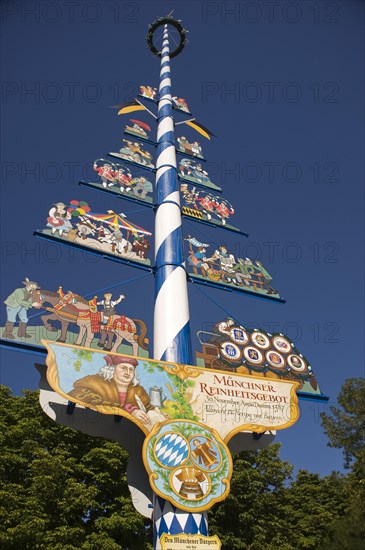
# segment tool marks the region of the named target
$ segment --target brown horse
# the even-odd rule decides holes
[[[148,341],[146,338],[147,328],[145,324],[142,320],[134,319],[118,315],[113,315],[108,318],[108,323],[104,325],[102,322],[102,314],[95,309],[93,312],[90,306],[90,302],[78,295],[68,291],[59,301],[55,307],[56,315],[62,315],[70,310],[77,315],[75,322],[79,328],[79,333],[74,345],[90,347],[96,333],[101,333],[102,337],[98,344],[99,347],[103,347],[107,351],[116,352],[124,339],[132,346],[133,355],[138,355],[138,346],[146,350]],[[138,335],[137,328],[140,330]],[[113,345],[114,336],[115,340]]]
[[[65,302],[64,304],[60,304],[60,300],[62,300],[62,290],[61,286],[58,292],[43,289],[40,291],[42,299],[42,307],[49,312],[41,316],[41,319],[44,326],[48,331],[55,332],[58,330],[50,321],[59,321],[61,325],[61,333],[57,341],[65,344],[69,325],[71,323],[76,324],[78,313]],[[52,306],[52,307],[43,306],[46,302]]]

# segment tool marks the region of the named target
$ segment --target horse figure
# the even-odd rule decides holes
[[[40,292],[42,297],[42,308],[49,312],[41,316],[42,322],[47,331],[56,332],[58,329],[49,321],[59,321],[61,325],[61,333],[56,342],[65,343],[67,335],[68,329],[70,323],[76,324],[78,313],[67,300],[64,299],[64,294],[61,286],[57,292],[42,289]],[[43,306],[44,302],[50,304],[52,307]]]
[[[102,313],[97,311],[96,303],[96,299],[88,301],[78,295],[69,291],[61,298],[78,314],[76,323],[80,330],[74,345],[81,346],[90,347],[95,334],[100,332],[102,336],[98,344],[99,347],[103,347],[107,351],[116,352],[124,339],[132,346],[133,355],[138,355],[138,346],[146,350],[148,341],[145,337],[147,332],[147,328],[143,320],[133,319],[116,314],[108,317],[105,326],[102,322]],[[114,335],[116,340],[113,345]],[[140,330],[138,335],[137,328]]]

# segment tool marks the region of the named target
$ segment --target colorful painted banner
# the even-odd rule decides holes
[[[186,240],[189,245],[187,261],[187,267],[188,273],[191,279],[199,283],[229,288],[236,291],[253,294],[269,299],[285,302],[278,292],[272,285],[272,277],[259,260],[254,261],[249,258],[241,258],[237,257],[227,249],[226,245],[222,245],[209,252],[206,250],[213,246],[199,241],[194,237],[189,236]]]
[[[181,181],[188,183],[192,183],[198,186],[207,188],[215,190],[220,192],[223,190],[221,188],[212,182],[209,178],[208,172],[196,161],[189,158],[184,158],[179,161],[178,170],[178,176]]]
[[[233,207],[229,201],[221,196],[198,189],[194,186],[185,183],[181,183],[180,188],[181,192],[182,214],[187,217],[192,218],[193,220],[211,224],[231,231],[241,233],[240,229],[227,222],[235,212]]]
[[[132,169],[126,165],[99,158],[94,161],[93,165],[93,169],[99,178],[99,182],[81,181],[81,185],[108,192],[131,201],[151,206],[153,205],[153,183],[146,176],[138,175],[138,170]]]
[[[111,156],[123,160],[129,164],[142,167],[148,170],[154,170],[155,167],[152,161],[152,154],[148,151],[143,148],[143,144],[125,139],[123,139],[123,145],[119,152],[111,152],[107,154]]]
[[[308,360],[303,356],[293,342],[286,336],[280,333],[271,334],[261,329],[247,329],[231,318],[227,318],[215,324],[211,330],[199,330],[197,336],[202,346],[202,350],[196,352],[197,365],[207,368],[216,369],[248,375],[259,375],[269,379],[290,380],[298,383],[297,394],[303,393],[319,397],[323,395]]]
[[[50,341],[56,340],[61,343],[84,345],[89,348],[103,349],[109,351],[148,356],[148,350],[147,328],[144,321],[128,316],[120,304],[126,297],[122,294],[113,295],[110,291],[101,296],[84,297],[70,290],[65,293],[60,285],[57,291],[45,289],[36,282],[26,278],[23,282],[23,286],[15,289],[4,301],[6,308],[7,319],[4,327],[0,328],[1,340],[9,345],[18,344],[30,347],[42,346],[43,339]]]
[[[291,380],[272,379],[233,372],[227,372],[124,355],[114,354],[48,341],[42,341],[48,350],[47,365],[47,379],[52,388],[63,397],[81,405],[103,413],[124,416],[139,426],[146,435],[152,432],[153,428],[176,420],[196,423],[211,427],[226,444],[234,434],[244,430],[259,432],[284,429],[294,424],[299,416],[296,392],[298,382]]]
[[[47,219],[47,227],[42,230],[38,230],[37,235],[43,235],[59,242],[85,249],[95,250],[101,254],[105,254],[136,263],[141,263],[147,266],[151,265],[148,256],[151,245],[147,237],[152,236],[149,231],[128,220],[126,215],[109,210],[105,213],[94,213],[86,201],[72,200],[67,204],[60,202],[54,204],[49,211]]]

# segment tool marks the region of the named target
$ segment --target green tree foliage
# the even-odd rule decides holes
[[[0,547],[4,550],[36,549],[69,550],[77,549],[92,550],[138,550],[151,548],[151,524],[135,511],[131,501],[125,474],[128,455],[118,444],[99,438],[93,438],[55,423],[44,414],[39,405],[37,392],[25,391],[23,397],[13,397],[8,389],[0,386],[0,445],[1,449],[0,462]]]
[[[345,466],[349,466],[361,455],[363,455],[365,447],[365,378],[351,378],[346,381],[341,389],[338,399],[338,406],[330,406],[330,414],[322,413],[321,415],[323,427],[329,439],[329,446],[343,449],[345,460]]]
[[[74,550],[147,550],[152,548],[151,523],[136,512],[131,501],[125,475],[128,456],[117,443],[98,438],[94,438],[55,423],[44,414],[39,405],[37,392],[25,391],[22,397],[14,397],[8,389],[0,386],[0,445],[0,548],[6,550]],[[344,386],[339,397],[339,404],[321,417],[331,446],[343,448],[350,472],[345,476],[337,473],[324,477],[302,470],[292,480],[292,465],[280,459],[278,444],[271,445],[262,450],[234,455],[234,470],[229,497],[209,512],[209,526],[211,534],[217,534],[222,542],[222,550],[362,550],[365,546],[365,518],[364,381],[351,379]]]
[[[335,474],[321,479],[318,475],[303,471],[299,472],[296,480],[290,484],[292,470],[292,466],[280,459],[279,453],[280,445],[274,444],[260,451],[242,453],[234,457],[234,470],[231,493],[225,501],[214,509],[209,521],[209,528],[221,538],[223,549],[238,550],[324,550],[331,548],[330,542],[327,547],[325,542],[331,540],[334,530],[334,524],[340,516],[343,508],[342,487],[342,477]]]
[[[352,378],[345,381],[338,398],[338,406],[330,406],[330,414],[322,413],[322,424],[329,440],[329,446],[338,448],[342,448],[344,455],[345,467],[351,468],[351,473],[346,477],[344,485],[345,492],[344,499],[344,512],[336,524],[332,547],[333,550],[362,550],[365,546],[365,378]]]

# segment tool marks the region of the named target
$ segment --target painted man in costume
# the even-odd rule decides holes
[[[257,273],[261,275],[261,279],[266,290],[268,295],[273,294],[277,294],[277,292],[271,285],[272,277],[270,274],[264,267],[260,261],[256,261],[254,266],[253,266],[255,273]]]
[[[144,388],[140,385],[136,375],[135,370],[138,364],[137,360],[131,357],[117,356],[109,355],[104,358],[106,363],[97,374],[86,376],[74,383],[74,387],[67,395],[87,404],[120,407],[149,428],[151,427],[151,422],[147,412],[153,408],[150,403],[150,399]]]
[[[235,273],[235,280],[232,281],[239,286],[250,286],[250,281],[254,272],[254,269],[252,265],[252,261],[248,258],[244,259],[238,257],[236,265],[232,268]]]
[[[115,300],[112,300],[112,294],[110,293],[106,293],[103,300],[96,302],[96,305],[102,305],[103,307],[102,311],[103,315],[103,324],[107,324],[109,317],[118,313],[115,309],[115,306],[121,302],[125,297],[123,294],[120,294],[119,298]]]
[[[33,307],[38,308],[40,307],[39,302],[33,302],[32,293],[39,288],[37,283],[26,278],[23,282],[26,288],[19,288],[14,290],[11,295],[8,296],[4,302],[6,306],[7,317],[7,321],[5,326],[5,330],[3,334],[3,338],[11,339],[15,338],[12,333],[14,325],[18,316],[19,322],[18,336],[28,338],[32,336],[26,333],[26,329],[28,321],[27,310]]]

